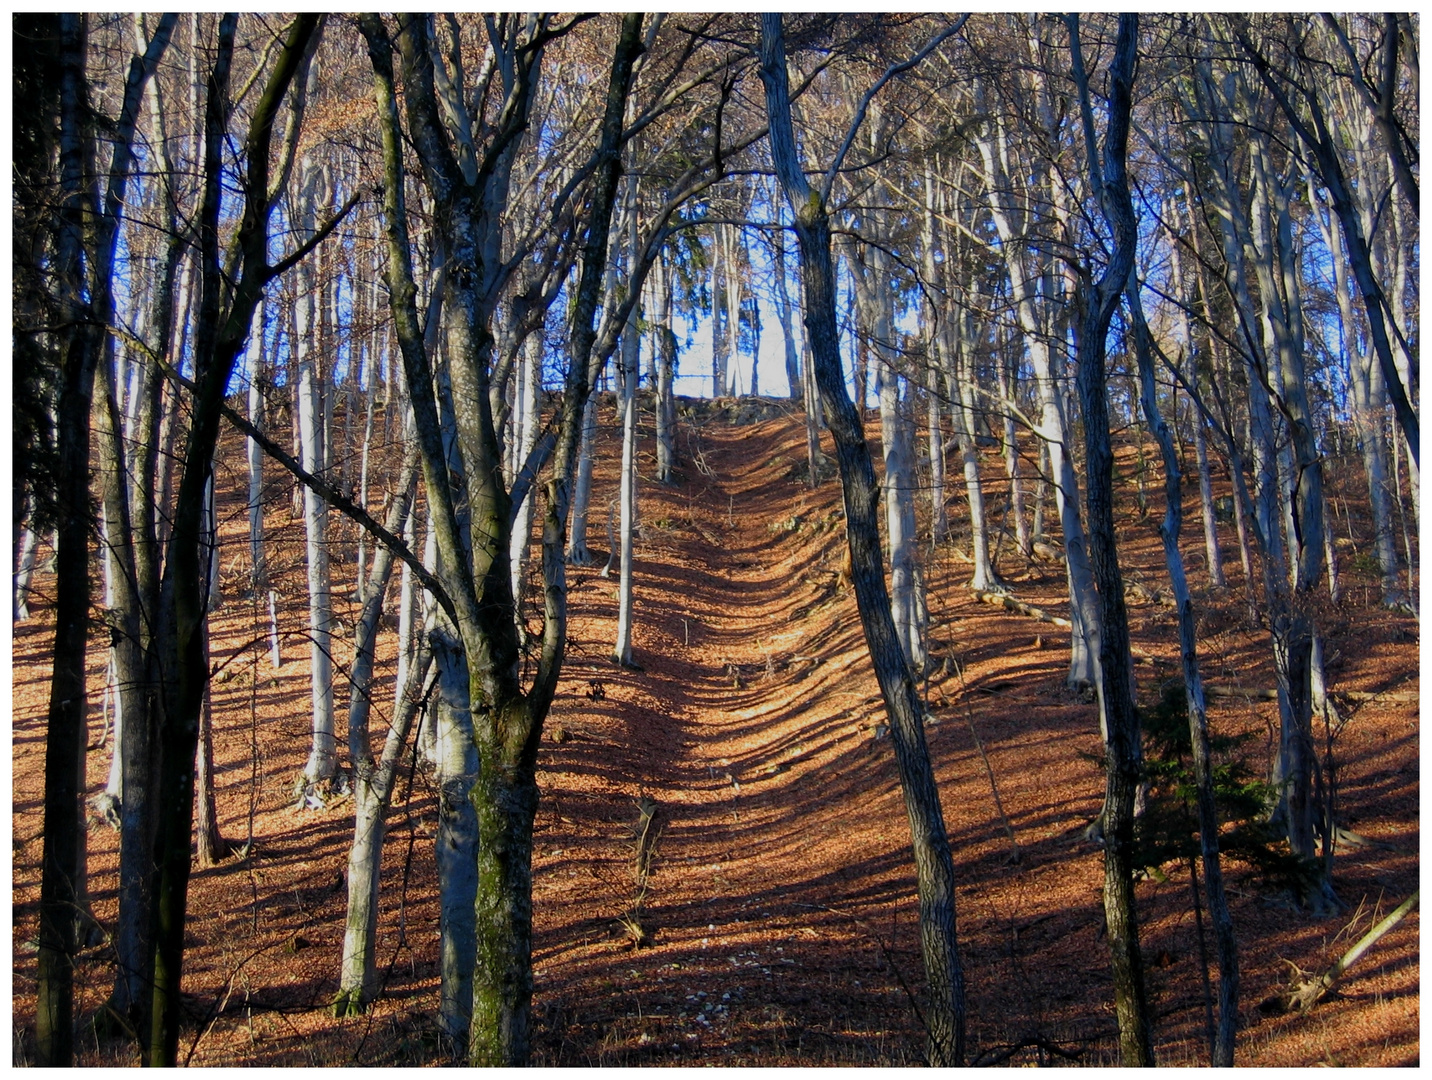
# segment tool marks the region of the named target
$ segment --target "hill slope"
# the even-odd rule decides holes
[[[810,491],[794,477],[804,456],[800,418],[774,406],[745,412],[769,418],[735,426],[719,408],[692,407],[679,435],[685,479],[674,487],[642,484],[633,671],[611,665],[616,583],[593,568],[571,572],[572,637],[564,680],[543,740],[535,860],[537,1064],[895,1064],[919,1061],[920,965],[907,828],[879,700],[851,597],[837,577],[844,541],[838,482]],[[974,602],[954,545],[937,548],[927,562],[935,672],[928,681],[929,735],[955,858],[973,1052],[990,1056],[1025,1041],[1010,1063],[1050,1060],[1051,1046],[1093,1065],[1113,1058],[1112,995],[1099,913],[1100,853],[1079,839],[1103,794],[1093,707],[1063,687],[1068,631]],[[213,625],[216,661],[233,656],[235,676],[214,686],[221,824],[231,840],[253,831],[253,854],[195,873],[187,986],[192,997],[194,1064],[394,1064],[432,1061],[437,949],[430,789],[419,769],[396,798],[385,863],[378,950],[386,994],[370,1016],[336,1022],[322,1010],[336,988],[350,804],[296,812],[287,792],[306,755],[307,652],[295,638],[277,678],[247,660],[262,615],[233,586]],[[1244,969],[1239,1064],[1400,1065],[1418,1060],[1417,915],[1410,917],[1352,972],[1343,994],[1306,1017],[1264,1016],[1256,1007],[1287,975],[1280,957],[1319,970],[1347,945],[1334,940],[1351,917],[1317,922],[1268,902],[1236,868],[1230,883]],[[1391,908],[1417,885],[1417,706],[1379,701],[1359,707],[1337,742],[1345,819],[1372,844],[1340,854],[1336,878],[1343,899]],[[32,1023],[41,758],[48,628],[43,616],[17,630],[15,700],[15,1025]],[[1186,871],[1168,867],[1169,880],[1142,883],[1139,893],[1161,1061],[1190,1065],[1205,1060],[1198,938]],[[1339,686],[1365,690],[1416,688],[1415,625],[1403,617],[1361,608],[1329,638]],[[1209,681],[1233,687],[1270,686],[1265,638],[1229,599],[1205,609],[1202,646]],[[1169,612],[1148,602],[1132,609],[1135,643],[1154,660],[1138,670],[1143,695],[1177,670]],[[1063,590],[1059,568],[1017,567],[1007,552],[1002,567],[1019,597],[1058,614]],[[1163,573],[1152,520],[1127,517],[1121,558],[1152,587]],[[114,833],[90,832],[93,904],[101,922],[114,919]],[[302,619],[300,526],[276,508],[272,525],[292,564],[281,618],[296,630]],[[1269,703],[1221,698],[1213,718],[1220,731],[1267,730]],[[598,538],[615,485],[615,448],[608,443],[599,466],[590,533]],[[96,1008],[111,977],[101,948],[83,964],[85,1007]],[[226,540],[242,551],[241,478],[232,476]],[[91,789],[102,787],[109,752],[90,753]],[[632,871],[638,847],[650,853],[644,890]],[[643,845],[638,802],[657,807]],[[91,1063],[124,1059],[114,1047],[93,1051]]]

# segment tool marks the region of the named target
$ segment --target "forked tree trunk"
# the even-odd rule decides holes
[[[1100,671],[1098,699],[1105,730],[1106,786],[1104,812],[1104,908],[1112,967],[1122,1066],[1153,1066],[1153,1019],[1145,987],[1134,887],[1134,808],[1143,770],[1139,717],[1133,695],[1129,632],[1113,515],[1113,463],[1105,370],[1107,330],[1136,258],[1137,228],[1125,165],[1138,25],[1137,15],[1122,15],[1108,75],[1109,99],[1102,155],[1098,149],[1076,15],[1067,15],[1073,74],[1079,93],[1089,182],[1113,238],[1112,252],[1101,276],[1085,284],[1074,343],[1077,356],[1077,386],[1083,414],[1087,469],[1086,495],[1091,562],[1100,602]]]

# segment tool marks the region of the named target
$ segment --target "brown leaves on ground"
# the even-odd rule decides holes
[[[616,589],[593,569],[572,568],[569,658],[541,751],[534,863],[536,1065],[917,1064],[922,1040],[914,1006],[922,993],[914,879],[897,777],[851,594],[839,581],[844,541],[838,484],[806,489],[800,414],[733,426],[719,410],[697,404],[683,422],[684,481],[668,488],[651,481],[652,445],[643,439],[634,646],[639,672],[611,665]],[[335,1020],[326,1009],[337,988],[352,802],[295,810],[290,789],[307,756],[308,696],[301,530],[279,486],[268,519],[286,637],[282,669],[271,671],[262,643],[265,609],[244,595],[243,454],[221,453],[224,603],[213,619],[213,656],[237,674],[213,685],[219,819],[227,840],[253,847],[193,876],[185,983],[190,1020],[180,1053],[200,1065],[430,1064],[438,1059],[434,789],[405,759],[385,848],[377,952],[383,996],[367,1014]],[[1080,839],[1103,795],[1094,707],[1063,687],[1069,630],[980,603],[968,591],[957,540],[927,557],[932,662],[929,735],[955,859],[973,1057],[992,1063],[1110,1064],[1116,1051],[1107,946],[1100,936],[1100,852]],[[1286,981],[1285,957],[1318,972],[1346,949],[1342,918],[1316,921],[1285,906],[1231,866],[1228,881],[1244,976],[1237,1062],[1254,1065],[1406,1065],[1418,1061],[1418,914],[1403,920],[1309,1016],[1261,1014],[1255,1004]],[[1359,702],[1335,744],[1341,815],[1369,844],[1339,850],[1335,886],[1350,905],[1408,896],[1418,877],[1418,715],[1415,703]],[[31,1060],[44,724],[52,627],[45,605],[14,634],[14,1060]],[[1199,938],[1185,870],[1139,884],[1140,919],[1162,1064],[1206,1063]],[[1345,604],[1320,615],[1334,685],[1362,691],[1416,688],[1416,622],[1376,608],[1376,588],[1344,569]],[[1266,632],[1250,626],[1242,596],[1197,594],[1202,666],[1209,683],[1255,691],[1272,685]],[[1173,613],[1133,595],[1130,611],[1142,695],[1178,673]],[[1019,600],[1057,617],[1068,614],[1062,568],[1043,560],[1027,565],[1004,539],[1000,570]],[[1122,502],[1120,559],[1152,587],[1163,578],[1156,508],[1139,518],[1131,490]],[[106,929],[115,919],[117,834],[96,823],[89,834],[92,911]],[[1212,699],[1217,731],[1253,731],[1260,766],[1276,724],[1273,703],[1241,695]],[[77,990],[85,1017],[98,1011],[113,977],[111,952],[99,945],[81,956]],[[391,709],[393,636],[381,639],[375,739]],[[603,439],[593,513],[614,493],[618,443]],[[84,1037],[82,1064],[134,1063],[126,1045]],[[645,798],[658,808],[659,841],[642,850],[635,805]],[[985,753],[1022,858],[1015,865],[975,735]],[[91,732],[98,732],[105,657],[95,636]],[[88,795],[103,789],[109,746],[90,750]],[[355,572],[349,546],[334,549],[335,597]],[[992,521],[1004,498],[1001,462],[987,461]],[[1201,547],[1189,524],[1184,540],[1194,586],[1200,583]],[[1359,479],[1352,469],[1333,478],[1355,503]]]

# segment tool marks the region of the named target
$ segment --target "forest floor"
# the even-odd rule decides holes
[[[635,671],[612,665],[616,580],[599,574],[619,447],[605,439],[590,516],[598,566],[572,569],[569,658],[541,748],[534,862],[535,1065],[901,1065],[922,1061],[922,987],[914,871],[895,763],[853,598],[838,576],[845,541],[838,480],[806,487],[801,414],[770,403],[722,408],[685,402],[679,440],[683,480],[670,488],[644,481],[635,567]],[[336,1021],[326,1009],[337,988],[352,800],[296,810],[292,784],[307,758],[309,693],[301,526],[281,496],[268,517],[278,556],[283,665],[274,672],[262,643],[266,614],[242,591],[247,569],[241,444],[231,436],[221,462],[223,604],[212,617],[214,735],[219,822],[227,840],[249,851],[193,873],[185,973],[187,1024],[179,1057],[195,1065],[434,1064],[438,950],[433,787],[421,768],[403,770],[385,847],[378,949],[383,994],[368,1015]],[[1017,1064],[1112,1064],[1117,1053],[1108,949],[1102,934],[1100,850],[1081,838],[1103,797],[1095,707],[1065,686],[1069,631],[975,601],[958,538],[926,555],[930,616],[929,738],[954,856],[971,1057]],[[1226,872],[1242,972],[1237,1062],[1252,1066],[1403,1066],[1419,1063],[1418,911],[1385,937],[1310,1014],[1284,1014],[1266,1006],[1296,967],[1320,972],[1419,884],[1419,734],[1416,702],[1344,702],[1334,749],[1341,821],[1368,842],[1338,849],[1333,882],[1348,911],[1322,919],[1302,913],[1235,863]],[[32,1061],[44,731],[53,622],[42,575],[35,617],[15,627],[13,750],[13,1056]],[[1161,1064],[1206,1064],[1204,965],[1187,868],[1170,864],[1136,890]],[[1375,579],[1344,567],[1344,603],[1320,613],[1334,689],[1402,693],[1418,689],[1417,620],[1377,608]],[[1253,692],[1273,685],[1267,633],[1250,623],[1240,588],[1218,596],[1196,587],[1202,665],[1208,683]],[[1149,475],[1150,513],[1138,514],[1130,458],[1121,458],[1120,553],[1127,576],[1156,591],[1165,577],[1156,529],[1162,483]],[[1179,669],[1171,610],[1130,596],[1139,692],[1146,704]],[[1276,741],[1275,704],[1249,696],[1212,700],[1215,732],[1252,735],[1242,750],[1260,774]],[[1026,563],[1006,539],[998,563],[1015,596],[1055,614],[1068,614],[1061,566]],[[95,822],[89,830],[89,894],[100,926],[114,927],[118,834]],[[82,955],[76,978],[84,1017],[100,1009],[113,977],[112,951],[100,944]],[[87,791],[102,790],[111,755],[100,739],[104,652],[96,634]],[[638,799],[655,799],[661,828],[644,893],[633,876]],[[133,1064],[132,1046],[98,1040],[86,1024],[80,1064]],[[1183,540],[1194,585],[1207,581],[1192,501]],[[348,664],[354,604],[342,588],[340,664]],[[384,634],[378,685],[392,687],[393,634]],[[1230,581],[1242,582],[1235,540],[1225,526]],[[335,579],[353,578],[352,551],[333,563]],[[623,921],[635,912],[646,938],[637,948]],[[951,488],[951,519],[963,514],[963,489]],[[642,443],[642,476],[654,469],[650,440]]]

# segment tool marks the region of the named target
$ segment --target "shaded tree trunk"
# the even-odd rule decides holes
[[[1067,15],[1073,74],[1079,93],[1089,183],[1112,233],[1113,249],[1103,274],[1084,288],[1076,337],[1077,385],[1084,420],[1087,467],[1086,495],[1091,563],[1100,601],[1100,670],[1098,701],[1105,731],[1106,789],[1103,817],[1104,847],[1104,909],[1113,969],[1115,1004],[1120,1036],[1120,1060],[1124,1066],[1153,1066],[1153,1018],[1147,998],[1139,939],[1134,880],[1134,806],[1143,777],[1139,719],[1132,692],[1132,664],[1113,513],[1113,465],[1105,369],[1107,329],[1134,264],[1137,229],[1125,166],[1138,26],[1138,16],[1121,15],[1114,54],[1110,65],[1107,125],[1100,155],[1080,46],[1078,16]]]
[[[869,649],[886,706],[914,849],[919,895],[921,944],[929,990],[927,1058],[933,1066],[962,1064],[964,1052],[964,1000],[962,972],[956,943],[954,874],[939,798],[925,742],[919,698],[893,624],[882,572],[876,510],[878,491],[857,408],[847,396],[840,362],[830,228],[824,193],[812,191],[800,166],[792,127],[782,19],[779,14],[762,15],[761,76],[765,89],[772,155],[784,196],[792,210],[800,248],[807,332],[827,423],[835,437],[841,474],[854,588]]]
[[[1178,615],[1181,661],[1195,777],[1200,846],[1208,908],[1214,929],[1219,965],[1219,1022],[1210,1051],[1213,1067],[1233,1067],[1239,976],[1237,944],[1223,886],[1219,848],[1219,824],[1215,805],[1213,767],[1204,692],[1197,656],[1197,628],[1178,541],[1182,523],[1182,480],[1178,457],[1165,421],[1157,406],[1152,343],[1134,280],[1127,290],[1139,370],[1143,409],[1164,461],[1166,509],[1159,531]],[[1201,417],[1195,417],[1197,431],[1202,425]]]

